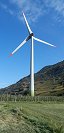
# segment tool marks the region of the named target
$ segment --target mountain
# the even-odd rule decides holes
[[[39,72],[35,73],[35,95],[39,95],[44,96],[42,95],[49,96],[54,96],[52,95],[56,96],[60,96],[64,95],[64,61],[60,62],[56,64],[47,66],[41,69]],[[13,94],[29,95],[30,88],[29,90],[30,82],[30,76],[28,76],[22,79],[16,83],[5,88],[1,89],[0,90],[0,94],[4,94],[8,93],[11,94],[15,95]]]

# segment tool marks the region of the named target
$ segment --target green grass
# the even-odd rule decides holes
[[[61,103],[54,102],[56,103],[52,102],[34,102],[30,101],[32,102],[22,101],[24,102],[0,102],[0,133],[64,133],[64,101],[63,103],[59,102]]]

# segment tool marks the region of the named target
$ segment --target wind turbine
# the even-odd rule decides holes
[[[46,44],[53,47],[57,47],[49,43],[39,39],[35,37],[34,36],[34,35],[29,25],[25,15],[23,11],[22,13],[26,24],[26,26],[28,30],[29,34],[23,42],[9,55],[13,55],[16,51],[17,53],[17,49],[18,51],[27,41],[31,39],[31,53],[30,66],[30,86],[31,92],[31,96],[34,97],[34,40],[35,40],[42,43]]]

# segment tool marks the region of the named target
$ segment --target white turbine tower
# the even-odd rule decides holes
[[[49,43],[34,37],[34,35],[31,29],[25,16],[24,12],[22,12],[23,14],[24,19],[29,33],[29,36],[27,37],[26,38],[13,52],[10,54],[12,55],[19,49],[30,39],[31,39],[31,54],[30,67],[30,86],[31,92],[31,96],[34,97],[34,45],[33,40],[35,40],[45,44],[49,45],[53,47],[57,47]]]

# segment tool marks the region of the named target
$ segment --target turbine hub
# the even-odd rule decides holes
[[[31,39],[32,35],[33,36],[35,35],[32,33],[27,37],[26,41],[29,41],[27,40]]]
[[[31,37],[35,35],[33,34],[32,32],[30,35]]]

